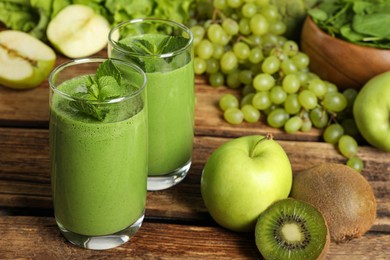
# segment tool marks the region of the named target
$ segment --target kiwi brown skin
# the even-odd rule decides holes
[[[290,196],[307,202],[318,208],[326,220],[329,228],[331,239],[334,242],[339,243],[363,236],[372,226],[376,218],[376,200],[371,186],[365,178],[359,173],[346,165],[334,163],[329,163],[316,166],[295,174],[294,173],[292,189]]]

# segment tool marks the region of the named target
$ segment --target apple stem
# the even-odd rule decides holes
[[[250,157],[252,157],[253,158],[257,147],[258,147],[261,142],[269,140],[273,140],[273,136],[272,133],[267,133],[266,136],[257,141],[255,145],[254,145],[252,150],[251,151]]]

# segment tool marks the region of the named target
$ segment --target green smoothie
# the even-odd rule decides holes
[[[132,53],[133,50],[131,46],[138,47],[135,42],[141,40],[145,40],[153,46],[159,46],[168,36],[154,33],[136,36],[131,36],[124,38],[119,41],[124,50],[120,51],[114,48],[111,52],[111,56],[116,58],[127,59],[137,63],[146,72],[147,84],[148,122],[149,137],[148,176],[155,176],[164,175],[182,167],[191,161],[194,131],[194,112],[195,104],[193,60],[190,48],[168,58],[164,58],[151,54],[139,55]]]
[[[132,107],[124,102],[109,105],[109,110],[104,121],[99,121],[71,108],[68,101],[54,91],[51,104],[50,132],[52,185],[55,215],[59,225],[72,232],[88,236],[96,236],[110,234],[125,229],[143,216],[146,199],[147,159],[147,136],[146,113],[141,101],[137,112],[127,110],[120,106]],[[59,86],[58,90],[71,94],[77,91],[85,80],[84,76],[66,81]]]

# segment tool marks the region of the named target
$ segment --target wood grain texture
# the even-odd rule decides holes
[[[50,185],[48,130],[40,129],[0,128],[0,146],[2,151],[0,155],[0,207],[11,207],[37,209],[41,208],[52,209]],[[183,221],[191,221],[204,222],[211,221],[203,204],[200,192],[200,180],[202,170],[207,159],[216,148],[232,138],[196,136],[194,142],[193,163],[187,178],[179,185],[165,191],[149,192],[147,199],[146,216],[152,218],[170,218]],[[362,173],[373,187],[378,204],[378,218],[373,228],[375,230],[386,230],[390,232],[390,201],[389,197],[390,191],[390,163],[389,154],[370,147],[361,147],[359,154],[366,163],[366,168]],[[332,145],[320,142],[297,142],[281,140],[279,142],[289,156],[294,173],[324,162],[335,162],[344,163],[344,158],[336,151]]]
[[[237,233],[229,231],[217,226],[203,226],[157,223],[145,221],[141,228],[131,241],[118,248],[102,251],[85,250],[72,245],[62,237],[55,223],[53,218],[39,217],[16,217],[2,216],[0,220],[0,228],[2,232],[0,242],[0,255],[2,259],[135,259],[262,259],[256,247],[253,234],[249,233]],[[386,234],[370,232],[363,237],[343,244],[331,244],[327,259],[389,259],[390,236]]]

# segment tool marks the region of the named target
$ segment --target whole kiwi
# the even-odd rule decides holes
[[[296,199],[302,200],[307,202],[318,208],[326,220],[330,231],[331,240],[337,243],[346,241],[360,237],[368,231],[376,219],[376,200],[371,186],[365,178],[360,173],[345,165],[334,163],[329,163],[316,166],[295,174],[293,178],[293,183],[290,196]]]

